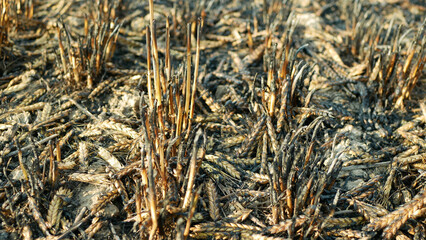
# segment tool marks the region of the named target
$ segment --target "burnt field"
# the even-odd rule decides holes
[[[426,230],[426,109],[425,46],[426,8],[423,1],[406,0],[320,1],[259,1],[214,0],[210,1],[51,0],[4,0],[0,7],[0,239],[365,239],[424,239]]]

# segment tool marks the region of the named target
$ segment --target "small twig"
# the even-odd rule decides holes
[[[81,220],[73,224],[74,225],[61,235],[56,238],[54,238],[52,239],[59,240],[65,238],[68,234],[75,230],[88,220],[89,220],[92,215],[90,214]]]
[[[79,109],[88,116],[97,122],[100,122],[100,119],[95,116],[86,109],[81,105],[78,103],[73,99],[69,97],[65,97],[65,99],[70,101]]]
[[[50,140],[55,138],[59,136],[59,134],[54,134],[52,135],[47,137],[35,143],[35,145],[41,145],[42,144],[49,141]],[[34,145],[32,144],[30,144],[20,149],[21,151],[25,151],[31,149]],[[4,157],[10,157],[18,154],[19,152],[19,150],[14,150],[16,151],[11,152]]]

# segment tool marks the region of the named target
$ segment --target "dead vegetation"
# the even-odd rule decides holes
[[[425,62],[425,8],[415,1],[215,1],[154,1],[137,2],[121,0],[89,1],[67,1],[5,0],[0,3],[1,11],[0,56],[2,60],[0,82],[0,238],[13,239],[141,239],[317,239],[423,239],[426,231],[425,130],[426,115],[424,66]]]

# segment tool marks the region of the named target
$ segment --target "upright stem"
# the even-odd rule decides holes
[[[190,116],[190,120],[192,120],[194,113],[194,108],[195,96],[197,85],[198,71],[199,66],[200,50],[200,43],[201,25],[201,21],[199,18],[197,25],[197,37],[196,56],[195,62],[194,77],[194,81],[193,86],[191,99]]]
[[[170,50],[170,26],[169,19],[167,16],[166,25],[166,57],[165,61],[166,69],[167,84],[170,84],[171,72],[171,67]]]
[[[148,70],[147,73],[147,83],[148,89],[149,105],[151,109],[153,106],[152,90],[151,75],[151,46],[150,33],[150,29],[147,25],[146,30],[146,40],[147,58],[147,66]]]
[[[192,24],[188,22],[187,29],[187,63],[186,80],[185,101],[185,105],[184,116],[185,114],[184,121],[184,129],[186,129],[187,125],[188,115],[190,103],[190,97],[191,73],[191,30]]]
[[[153,4],[153,0],[149,0],[150,21],[151,32],[152,46],[152,50],[154,62],[153,66],[154,74],[155,97],[158,102],[158,106],[162,104],[161,97],[161,87],[160,83],[159,66],[158,51],[157,47],[156,30],[155,26]]]

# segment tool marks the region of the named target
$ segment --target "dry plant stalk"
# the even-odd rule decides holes
[[[151,109],[153,106],[153,94],[151,78],[151,38],[150,29],[147,25],[146,30],[146,43],[147,61],[147,69],[148,67],[147,76],[147,85],[148,91],[149,105]]]
[[[189,166],[188,179],[187,190],[186,188],[185,196],[183,202],[182,209],[186,209],[189,207],[190,201],[191,196],[193,191],[192,191],[195,179],[195,177],[199,167],[199,164],[197,164],[198,158],[197,160],[198,147],[199,149],[201,139],[200,138],[202,134],[202,133],[201,129],[199,129],[196,134],[194,141],[195,144],[193,148],[192,155]]]
[[[188,131],[187,135],[188,137],[191,128],[192,122],[194,116],[194,112],[195,96],[197,90],[198,74],[199,69],[200,49],[201,21],[202,20],[198,19],[197,24],[197,36],[195,64],[194,73],[194,77],[192,89],[190,106],[189,110],[188,123]]]
[[[184,237],[187,238],[189,234],[191,223],[191,221],[194,215],[196,207],[197,207],[198,199],[202,189],[201,185],[198,190],[196,192],[191,202],[189,212],[188,218],[186,224],[185,230],[184,233]]]
[[[152,46],[152,50],[154,62],[153,66],[154,78],[155,98],[157,101],[157,103],[160,107],[162,104],[162,100],[161,96],[162,94],[160,80],[160,74],[158,52],[157,44],[156,31],[155,23],[154,18],[154,7],[153,0],[149,0],[150,23],[151,35]]]
[[[61,19],[57,30],[59,47],[63,72],[68,85],[80,88],[85,87],[91,90],[94,86],[94,81],[99,79],[105,67],[105,63],[111,59],[114,53],[120,25],[112,21],[105,22],[105,18],[104,15],[113,16],[113,12],[112,5],[106,4],[102,10],[100,5],[96,9],[98,12],[96,20],[90,21],[91,25],[89,28],[89,21],[87,17],[85,19],[85,34],[83,40],[74,42],[68,29]],[[64,42],[62,38],[62,32],[64,32],[66,37]],[[86,77],[86,83],[83,87],[82,80]]]

